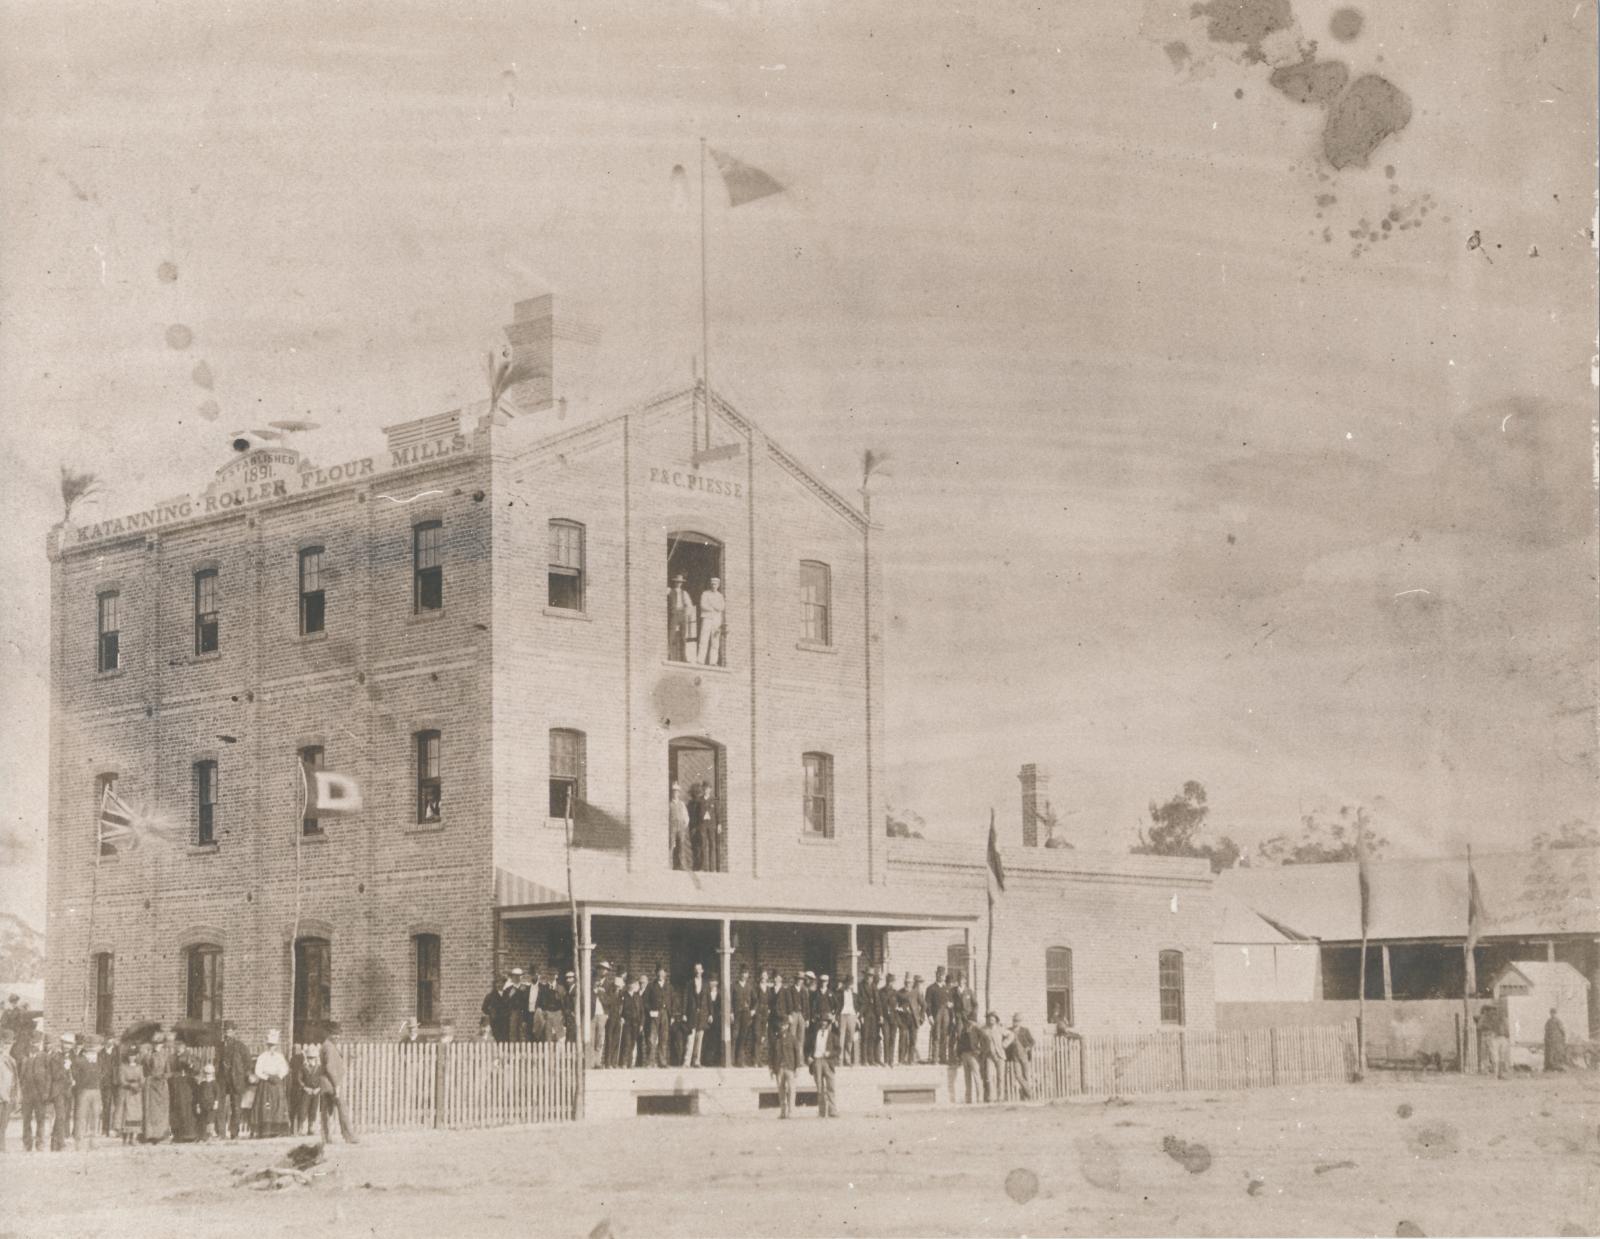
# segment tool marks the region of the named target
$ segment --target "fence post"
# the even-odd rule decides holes
[[[1180,1030],[1178,1037],[1179,1064],[1180,1070],[1180,1087],[1183,1092],[1188,1090],[1188,1080],[1186,1050],[1186,1034]]]
[[[433,1100],[434,1106],[433,1127],[438,1128],[444,1126],[446,1079],[446,1065],[450,1046],[449,1042],[439,1042],[436,1047],[437,1051],[435,1062],[433,1089]]]

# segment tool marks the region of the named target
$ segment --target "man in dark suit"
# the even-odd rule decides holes
[[[626,985],[625,974],[605,975],[600,1001],[600,1005],[605,1015],[604,1033],[601,1048],[601,1060],[603,1067],[614,1068],[620,1064],[620,1045],[623,999]]]
[[[768,1066],[772,1065],[778,1057],[779,1041],[782,1032],[783,1020],[779,1008],[783,985],[783,976],[774,970],[765,998],[766,1039],[768,1047]]]
[[[879,1030],[880,1014],[878,998],[879,992],[875,968],[869,966],[865,971],[857,998],[857,1002],[861,1031],[862,1060],[865,1065],[875,1066],[880,1064],[879,1047]]]
[[[813,998],[811,1018],[814,1023],[822,1019],[825,1015],[837,1017],[836,999],[833,990],[830,976],[825,974],[819,977],[817,987]]]
[[[757,988],[750,976],[748,965],[742,965],[737,978],[733,983],[732,1006],[734,1025],[734,1049],[731,1066],[742,1067],[753,1065],[755,1052],[754,1035]]]
[[[229,1140],[237,1140],[240,1126],[243,1096],[249,1090],[254,1058],[237,1035],[234,1022],[226,1019],[223,1024],[223,1038],[216,1052],[216,1078],[218,1105],[217,1118],[217,1132],[220,1137],[225,1119]]]
[[[499,990],[490,999],[491,1008],[489,1012],[492,1033],[497,1041],[523,1042],[530,1039],[531,1021],[528,1006],[528,982],[522,968],[513,968],[505,978]]]
[[[645,1044],[646,1012],[642,981],[638,977],[630,980],[621,1002],[621,1012],[622,1024],[619,1045],[619,1065],[630,1070],[638,1066],[642,1049]]]
[[[835,1094],[835,1068],[839,1055],[839,1038],[833,1015],[828,1013],[822,1016],[814,1031],[808,1034],[810,1063],[817,1090],[818,1114],[820,1118],[837,1117],[838,1112]]]
[[[681,1008],[686,1022],[686,1035],[682,1066],[701,1066],[703,1037],[709,1022],[709,996],[703,965],[697,961],[693,966],[693,974],[685,986]]]
[[[644,990],[647,1046],[645,1060],[646,1064],[661,1067],[668,1066],[669,1033],[672,1014],[673,998],[666,968],[659,966],[656,977]]]
[[[948,1063],[949,1008],[947,1002],[944,966],[937,966],[934,981],[925,990],[924,1004],[929,1023],[929,1061],[936,1063]]]

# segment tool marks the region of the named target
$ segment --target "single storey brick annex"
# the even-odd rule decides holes
[[[524,378],[502,402],[392,426],[382,455],[313,463],[289,446],[244,443],[204,489],[122,518],[59,527],[52,534],[52,697],[46,1025],[120,1029],[137,1019],[232,1018],[248,1033],[337,1016],[352,1035],[390,1036],[404,1018],[473,1031],[494,971],[512,966],[653,969],[805,968],[845,976],[869,960],[930,975],[938,962],[984,963],[985,851],[888,838],[884,832],[881,609],[870,522],[725,401],[698,385],[573,426],[555,385],[568,334],[547,296],[518,304],[507,339]],[[1211,878],[1203,863],[1040,849],[1036,821],[1024,820],[1023,846],[1002,848],[1013,876],[996,915],[995,1003],[1036,1023],[1060,1013],[1086,1030],[1213,1025]],[[97,855],[97,815],[105,788],[182,839]],[[321,768],[355,777],[365,797],[360,813],[317,819],[303,810],[303,771]],[[574,953],[566,882],[569,858],[581,940]]]

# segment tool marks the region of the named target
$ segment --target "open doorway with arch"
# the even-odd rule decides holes
[[[724,590],[725,586],[723,544],[708,535],[691,531],[674,531],[668,535],[667,548],[668,605],[667,610],[668,660],[710,666],[725,666]]]
[[[669,743],[669,795],[672,801],[669,861],[674,868],[698,871],[725,872],[727,868],[724,747],[711,740],[698,737],[684,737]]]

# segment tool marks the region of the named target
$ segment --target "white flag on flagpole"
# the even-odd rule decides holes
[[[315,770],[312,788],[312,800],[307,816],[333,815],[358,812],[363,806],[361,789],[357,780],[350,776],[325,770]]]

